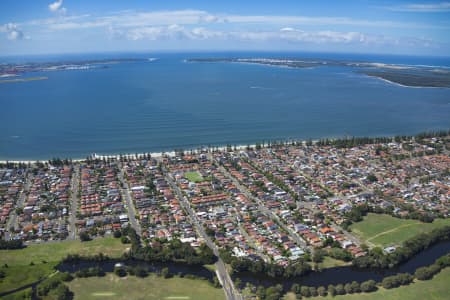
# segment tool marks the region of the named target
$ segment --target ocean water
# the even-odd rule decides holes
[[[141,54],[115,54],[72,56],[2,58],[0,61],[40,61],[118,57],[158,57],[157,61],[114,64],[105,69],[79,70],[33,73],[26,76],[47,76],[49,80],[0,84],[0,159],[48,159],[54,157],[82,158],[92,153],[111,154],[160,151],[178,148],[187,149],[210,145],[243,144],[292,138],[301,139],[329,137],[413,134],[424,131],[450,128],[450,88],[417,88],[403,87],[356,73],[347,67],[326,67],[303,69],[232,63],[195,63],[183,62],[188,57],[302,57],[355,60],[391,63],[450,66],[450,59],[411,57],[300,53],[224,53]]]

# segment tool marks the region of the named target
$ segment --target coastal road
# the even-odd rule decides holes
[[[136,232],[139,236],[140,238],[141,236],[142,230],[140,224],[136,218],[137,213],[136,212],[134,204],[131,197],[129,185],[127,180],[125,179],[124,172],[122,164],[120,164],[119,169],[120,167],[120,172],[118,173],[118,177],[121,183],[122,189],[121,188],[122,195],[125,199],[127,206],[128,215],[131,226]]]
[[[18,200],[15,206],[13,207],[18,208],[22,208],[24,204],[28,192],[31,186],[32,179],[32,175],[28,173],[28,170],[26,175],[25,180],[24,186],[19,195]],[[10,234],[9,229],[13,226],[14,230],[18,230],[19,226],[15,209],[11,212],[11,214],[6,227],[7,233]],[[11,237],[7,237],[8,240]]]
[[[172,189],[176,192],[179,199],[181,205],[188,214],[188,216],[191,222],[196,228],[200,236],[204,239],[207,246],[211,248],[213,252],[218,258],[218,260],[215,264],[217,272],[219,276],[219,280],[222,284],[227,300],[242,300],[242,297],[235,287],[233,282],[226,269],[226,267],[219,255],[219,251],[217,247],[207,234],[205,232],[203,227],[198,220],[197,216],[192,209],[189,202],[183,195],[181,191],[174,181],[168,176],[167,171],[163,165],[162,169],[168,182]]]
[[[77,238],[76,235],[77,231],[76,224],[76,217],[78,205],[78,198],[80,179],[80,167],[77,163],[74,166],[74,172],[72,177],[71,186],[71,201],[70,205],[69,224],[69,235],[68,239],[74,240]]]

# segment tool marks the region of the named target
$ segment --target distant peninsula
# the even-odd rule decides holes
[[[191,62],[215,63],[219,62],[238,63],[245,63],[295,68],[307,68],[332,66],[339,67],[349,67],[355,69],[355,72],[369,76],[374,77],[393,83],[408,87],[423,87],[446,88],[450,88],[450,69],[445,67],[390,64],[339,60],[322,59],[276,58],[193,58],[186,61]]]
[[[35,72],[61,71],[68,70],[84,70],[106,68],[110,65],[114,64],[132,62],[151,62],[157,59],[153,58],[119,58],[117,59],[108,59],[86,60],[69,60],[54,62],[40,62],[18,63],[4,63],[0,64],[0,83],[24,82],[38,80],[44,80],[49,78],[44,76],[24,78],[12,78],[14,77],[18,77],[28,73]]]
[[[20,78],[6,79],[0,80],[0,84],[3,83],[9,83],[20,82],[37,81],[42,80],[46,80],[49,78],[47,77],[42,76],[40,77],[36,77]]]

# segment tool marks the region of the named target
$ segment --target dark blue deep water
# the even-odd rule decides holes
[[[0,62],[9,60],[18,62],[119,57],[158,57],[158,61],[116,64],[104,69],[81,70],[33,73],[26,76],[47,76],[48,80],[16,83],[0,84],[0,159],[47,159],[57,156],[61,157],[82,158],[92,153],[111,154],[160,151],[178,148],[188,149],[203,145],[247,144],[260,141],[291,138],[302,139],[328,137],[412,134],[424,131],[450,128],[450,89],[402,87],[359,74],[346,67],[326,67],[307,69],[293,69],[258,65],[223,63],[185,63],[184,59],[194,57],[301,57],[369,61],[390,63],[450,66],[450,59],[413,57],[283,53],[224,53],[142,54],[115,54],[71,56],[0,58]]]

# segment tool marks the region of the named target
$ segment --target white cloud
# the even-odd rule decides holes
[[[450,10],[450,2],[441,2],[437,3],[420,3],[410,4],[398,6],[389,7],[389,9],[394,11],[411,12],[421,12],[425,13],[430,12],[449,12]]]
[[[368,38],[365,34],[358,32],[348,32],[326,31],[305,31],[289,27],[285,27],[277,31],[259,31],[233,32],[229,34],[229,37],[242,40],[255,41],[287,41],[293,43],[312,43],[316,44],[329,43],[341,43],[345,44],[352,43],[372,43],[376,42],[378,43],[382,41],[382,37],[374,37]]]
[[[178,25],[174,24],[169,26],[163,27],[162,26],[156,27],[143,27],[131,29],[126,32],[126,38],[130,40],[143,40],[141,39],[150,40],[176,39],[182,39],[185,35],[185,29]]]
[[[271,42],[275,43],[284,42],[301,45],[308,44],[340,44],[345,45],[352,44],[366,46],[391,46],[401,44],[412,46],[432,47],[436,44],[429,40],[409,38],[398,39],[389,37],[382,35],[370,35],[359,32],[345,32],[325,30],[326,31],[306,31],[289,27],[284,27],[279,30],[273,30],[261,31],[255,30],[235,31],[213,30],[202,27],[191,28],[176,24],[165,26],[154,26],[140,27],[125,29],[119,29],[109,28],[110,36],[117,39],[125,39],[133,41],[144,41],[183,40],[190,41],[209,40],[214,41]]]
[[[59,10],[62,5],[63,1],[64,0],[57,0],[57,1],[52,3],[48,5],[49,10],[53,12],[55,12]]]
[[[67,20],[67,21],[58,22],[58,21],[48,24],[48,29],[53,30],[67,30],[86,29],[100,27],[106,27],[111,25],[111,23],[104,21],[96,21],[76,22]]]
[[[130,28],[156,26],[167,26],[172,24],[191,25],[202,24],[221,23],[226,22],[225,18],[207,13],[208,12],[197,10],[178,10],[174,11],[137,12],[133,11],[123,11],[105,16],[101,16],[93,17],[89,15],[75,16],[63,16],[59,18],[53,18],[42,20],[34,20],[33,25],[47,25],[49,30],[71,30],[93,28],[103,27],[108,28],[112,26],[116,28]]]
[[[424,24],[420,24],[408,22],[402,22],[383,20],[370,20],[356,19],[344,17],[317,17],[295,16],[260,15],[229,15],[225,19],[231,23],[269,24],[285,24],[294,25],[317,26],[330,26],[339,25],[354,26],[377,27],[414,28],[427,27],[430,25]]]
[[[250,26],[255,25],[261,26],[265,25],[270,26],[278,25],[301,26],[346,26],[400,28],[432,28],[433,26],[426,24],[380,20],[366,20],[341,17],[307,17],[303,16],[251,15],[235,15],[213,14],[200,10],[176,10],[172,11],[154,11],[146,12],[124,11],[104,16],[74,19],[72,18],[64,17],[48,25],[50,30],[69,30],[102,27],[128,28],[156,26],[167,26],[172,24],[189,25],[196,25],[216,23],[243,24]]]
[[[10,40],[18,40],[23,39],[23,34],[22,32],[17,30],[14,30],[9,32],[7,38]]]
[[[128,27],[149,26],[169,25],[174,24],[191,25],[196,24],[225,22],[224,18],[210,14],[207,12],[199,10],[177,10],[173,11],[165,11],[143,12],[126,12],[119,14],[102,17],[99,17],[96,21],[103,24],[104,22],[112,24],[116,26]]]
[[[365,35],[359,32],[345,32],[327,31],[307,32],[299,30],[291,30],[287,31],[285,30],[281,32],[280,38],[285,40],[301,42],[320,43],[349,43],[356,42],[363,43],[368,41]]]
[[[219,39],[225,38],[228,36],[225,32],[209,30],[202,27],[198,27],[190,29],[177,24],[173,24],[166,26],[153,26],[132,28],[126,30],[120,29],[108,28],[112,38],[123,38],[134,41],[143,40],[149,40],[153,41],[158,40],[180,40],[184,39],[189,40],[196,40]]]
[[[62,13],[62,14],[66,13],[66,8],[62,7],[63,3],[63,0],[58,0],[48,5],[49,10],[52,12]]]
[[[82,22],[83,20],[87,20],[87,19],[92,16],[88,14],[85,14],[81,15],[75,15],[69,16],[65,15],[54,17],[43,19],[37,19],[25,22],[23,25],[36,26],[50,26],[54,24],[59,24],[71,22]]]
[[[373,29],[365,31],[368,27],[407,28],[436,28],[428,24],[391,21],[377,21],[337,17],[271,16],[213,14],[203,10],[174,10],[172,11],[149,11],[145,12],[127,11],[121,11],[100,16],[84,15],[73,16],[61,15],[46,19],[34,20],[19,24],[22,28],[33,30],[33,36],[40,34],[49,40],[54,36],[62,36],[55,31],[63,32],[79,30],[83,34],[98,38],[123,39],[134,41],[155,41],[180,40],[201,41],[206,40],[219,41],[225,44],[233,42],[264,42],[273,43],[282,42],[294,45],[311,44],[338,44],[347,45],[352,43],[366,46],[371,45],[383,45],[387,46],[406,45],[437,45],[432,41],[426,41],[416,38],[394,38],[379,34],[369,34]],[[12,39],[18,39],[24,36],[17,29],[18,33],[9,33],[8,37]],[[62,10],[63,0],[54,2],[53,10]],[[73,32],[74,36],[79,33]]]
[[[13,23],[8,23],[0,27],[0,32],[5,32],[7,35],[7,39],[10,40],[20,40],[24,38],[24,35],[22,31],[18,28],[17,24]]]

